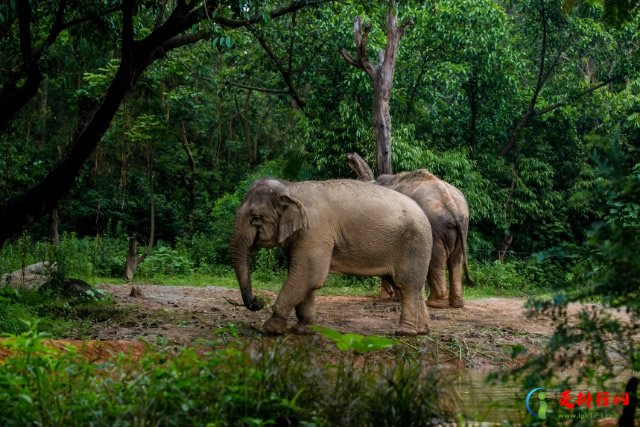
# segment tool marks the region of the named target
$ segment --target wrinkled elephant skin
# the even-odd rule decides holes
[[[252,292],[249,264],[249,254],[252,250],[280,245],[289,256],[289,267],[287,279],[275,302],[272,315],[263,326],[265,333],[277,335],[286,333],[289,313],[294,309],[299,323],[292,328],[293,333],[309,333],[309,326],[315,322],[315,291],[322,287],[330,272],[366,276],[382,276],[391,283],[401,297],[400,325],[395,332],[400,335],[412,335],[428,333],[428,315],[423,295],[432,247],[432,234],[429,222],[423,211],[413,200],[398,192],[374,184],[351,180],[312,181],[294,183],[273,179],[263,179],[255,182],[248,190],[236,214],[234,230],[230,243],[232,261],[245,305],[251,309],[261,308]]]

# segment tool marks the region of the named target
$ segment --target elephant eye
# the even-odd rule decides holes
[[[261,223],[263,218],[262,215],[256,214],[251,214],[250,217],[250,223],[256,225],[260,224]]]

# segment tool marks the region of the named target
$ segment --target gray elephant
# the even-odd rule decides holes
[[[437,308],[463,308],[462,277],[463,267],[468,284],[473,284],[468,269],[466,249],[469,221],[469,211],[467,202],[462,192],[452,185],[438,178],[423,168],[413,172],[379,176],[375,181],[378,184],[392,189],[408,196],[417,202],[429,219],[433,234],[433,248],[429,266],[428,282],[430,290],[427,306]],[[360,179],[368,181],[373,179],[373,172],[359,155],[353,153],[348,155],[348,164],[356,173]],[[392,295],[392,288],[383,280],[383,287]],[[447,292],[446,275],[447,268],[449,272],[450,288]]]
[[[298,322],[291,330],[295,333],[309,333],[307,326],[313,324],[315,315],[315,291],[322,287],[330,272],[366,276],[380,276],[385,278],[400,295],[401,303],[400,325],[396,330],[397,335],[424,334],[428,332],[428,315],[423,295],[432,245],[432,236],[429,222],[421,208],[410,198],[384,187],[353,180],[290,182],[273,179],[261,179],[252,184],[236,213],[234,229],[230,242],[232,262],[245,306],[252,311],[260,310],[265,302],[253,296],[248,256],[252,250],[280,245],[289,257],[288,277],[273,306],[273,315],[262,325],[265,332],[278,335],[286,332],[288,315],[294,307]]]

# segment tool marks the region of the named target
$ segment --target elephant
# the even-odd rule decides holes
[[[243,303],[249,310],[256,311],[263,308],[265,301],[253,295],[249,262],[249,253],[255,249],[281,246],[289,259],[287,278],[273,305],[272,315],[263,325],[264,333],[279,336],[287,331],[287,317],[294,307],[298,323],[291,328],[291,332],[299,334],[311,333],[308,326],[315,322],[315,291],[321,288],[330,272],[364,276],[383,276],[399,294],[401,302],[400,322],[395,334],[412,336],[429,333],[429,317],[423,295],[432,247],[432,233],[428,219],[420,207],[410,198],[390,189],[356,180],[338,180],[291,182],[275,179],[259,179],[250,186],[236,214],[230,245],[232,264],[240,287]]]
[[[469,273],[466,249],[469,221],[469,209],[465,198],[461,191],[452,185],[438,178],[425,169],[419,169],[412,172],[406,172],[393,175],[381,175],[373,182],[404,194],[416,201],[428,217],[433,233],[433,246],[428,277],[430,292],[426,305],[435,308],[460,308],[464,306],[462,291],[462,268],[468,284],[474,285]],[[361,180],[372,181],[373,173],[364,160],[357,153],[350,153],[348,157],[348,163]],[[447,292],[445,269],[449,272],[450,288]],[[392,288],[383,280],[383,286],[391,296]]]

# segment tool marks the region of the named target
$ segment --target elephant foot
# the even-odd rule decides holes
[[[420,327],[417,331],[417,335],[426,335],[430,333],[430,329],[427,325]]]
[[[316,333],[308,327],[311,325],[309,325],[300,323],[296,323],[290,330],[291,332],[297,335],[312,335]]]
[[[415,327],[404,326],[400,325],[395,331],[395,335],[398,336],[414,336],[418,335],[418,332]]]
[[[456,298],[451,298],[449,302],[449,307],[452,308],[462,308],[464,307],[464,303],[462,298],[458,297]]]
[[[448,299],[441,299],[429,298],[426,303],[428,307],[435,308],[448,308],[450,304]]]
[[[287,331],[287,324],[286,320],[277,317],[271,316],[263,325],[263,330],[266,334],[271,335],[284,335]]]

